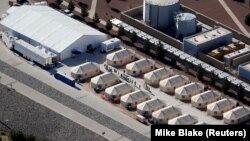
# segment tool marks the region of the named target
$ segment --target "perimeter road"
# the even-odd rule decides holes
[[[130,141],[129,139],[106,127],[73,110],[48,97],[36,91],[25,85],[6,75],[0,72],[1,79],[0,83],[1,83],[10,87],[11,87],[21,94],[51,110],[65,117],[82,126],[87,128],[92,131],[104,137],[109,140],[114,141]]]

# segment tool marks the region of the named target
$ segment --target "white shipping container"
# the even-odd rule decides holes
[[[114,38],[107,40],[101,43],[101,51],[104,52],[108,52],[114,50],[116,48],[120,47],[121,43],[121,40],[117,38]]]
[[[52,60],[57,57],[57,55],[50,51],[49,51],[45,48],[41,46],[36,46],[38,47],[33,46],[30,44],[20,39],[19,39],[14,42],[14,50],[15,50],[20,53],[25,57],[30,60],[35,62],[45,67],[47,67],[53,65],[54,61]]]

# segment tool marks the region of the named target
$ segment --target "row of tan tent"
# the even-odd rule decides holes
[[[172,70],[168,68],[164,67],[165,68],[160,68],[145,74],[144,73],[144,77],[145,83],[146,83],[150,85],[156,86],[160,84],[159,83],[160,81],[173,75],[173,70]]]
[[[115,66],[121,66],[134,61],[136,59],[136,55],[134,51],[129,49],[124,49],[117,51],[106,56],[106,60],[108,65]]]
[[[75,67],[71,69],[71,77],[75,79],[85,80],[86,79],[90,78],[97,75],[101,73],[100,68],[98,64],[93,62],[87,62],[83,64]]]

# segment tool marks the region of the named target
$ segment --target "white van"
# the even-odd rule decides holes
[[[146,124],[147,122],[146,118],[143,116],[138,114],[136,118],[139,122]]]

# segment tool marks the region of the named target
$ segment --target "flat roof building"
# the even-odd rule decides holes
[[[214,49],[219,47],[225,45],[232,43],[232,40],[233,36],[232,32],[222,27],[217,27],[212,29],[192,36],[186,37],[183,40],[183,46],[184,52],[185,52],[193,56],[197,56],[198,54],[198,52],[207,52]]]
[[[162,80],[173,75],[173,70],[172,70],[169,68],[163,67],[165,68],[160,68],[158,69],[145,74],[144,75],[144,79],[147,84],[152,85],[159,85],[160,80]]]
[[[245,63],[244,63],[240,65],[239,64],[238,70],[239,76],[245,79],[250,80],[250,61]]]
[[[42,6],[22,5],[14,10],[7,16],[0,21],[0,30],[5,31],[10,30],[14,36],[23,40],[29,43],[34,46],[42,45],[57,54],[61,60],[71,57],[73,49],[83,53],[87,50],[87,46],[91,45],[93,47],[98,47],[102,41],[106,40],[107,36],[103,33],[102,33],[95,29],[74,19],[67,16],[66,15],[47,6]]]

